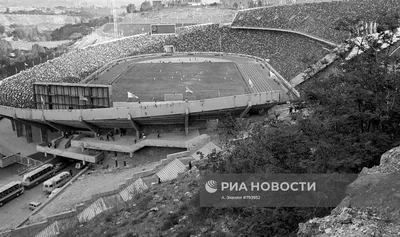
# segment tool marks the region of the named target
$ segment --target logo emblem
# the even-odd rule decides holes
[[[209,180],[205,185],[205,188],[208,193],[215,193],[217,190],[217,182],[213,180]]]

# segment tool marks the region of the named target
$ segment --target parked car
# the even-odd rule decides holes
[[[62,170],[68,166],[68,163],[66,162],[58,162],[60,163],[56,163],[54,167],[55,167],[55,171],[58,172]]]
[[[52,197],[62,189],[60,188],[56,188],[56,190],[55,188],[47,198],[51,198]]]
[[[37,207],[41,205],[41,203],[39,202],[31,202],[27,205],[29,205],[29,209],[31,210],[35,210]]]

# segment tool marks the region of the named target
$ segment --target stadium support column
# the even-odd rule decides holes
[[[248,101],[248,104],[245,110],[240,114],[240,118],[243,118],[249,111],[251,109],[252,105],[251,101]]]
[[[43,143],[48,143],[48,136],[47,129],[42,128],[40,129],[41,141]]]
[[[26,138],[28,143],[32,143],[33,142],[32,131],[32,127],[31,125],[25,124],[24,127],[25,125]]]
[[[132,118],[131,114],[128,114],[128,120],[132,127],[133,128],[135,129],[136,133],[136,138],[138,142],[140,138],[140,129],[139,124],[136,123]]]
[[[18,137],[22,137],[23,135],[23,126],[22,122],[16,121],[15,121],[17,136]]]
[[[83,118],[81,115],[79,118],[81,123],[84,125],[90,130],[96,134],[99,134],[100,132],[100,128],[92,124],[87,122],[88,121],[83,120]]]
[[[188,135],[189,133],[189,108],[186,107],[185,114],[185,134]]]
[[[12,130],[15,131],[16,131],[15,120],[11,119],[10,120],[12,126]]]
[[[43,115],[42,118],[42,122],[49,126],[49,128],[52,128],[58,130],[58,131],[63,133],[64,135],[67,132],[71,132],[73,129],[71,127],[60,124],[59,124],[52,122],[47,121],[45,117]]]

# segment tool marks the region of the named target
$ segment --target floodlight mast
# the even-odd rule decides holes
[[[115,0],[111,0],[112,6],[111,5],[112,9],[113,22],[114,26],[114,38],[118,38],[118,31],[117,18],[117,14],[116,9]]]

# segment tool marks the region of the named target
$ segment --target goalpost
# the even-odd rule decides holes
[[[173,93],[175,94],[164,94],[164,101],[183,101],[183,94],[179,94]]]

